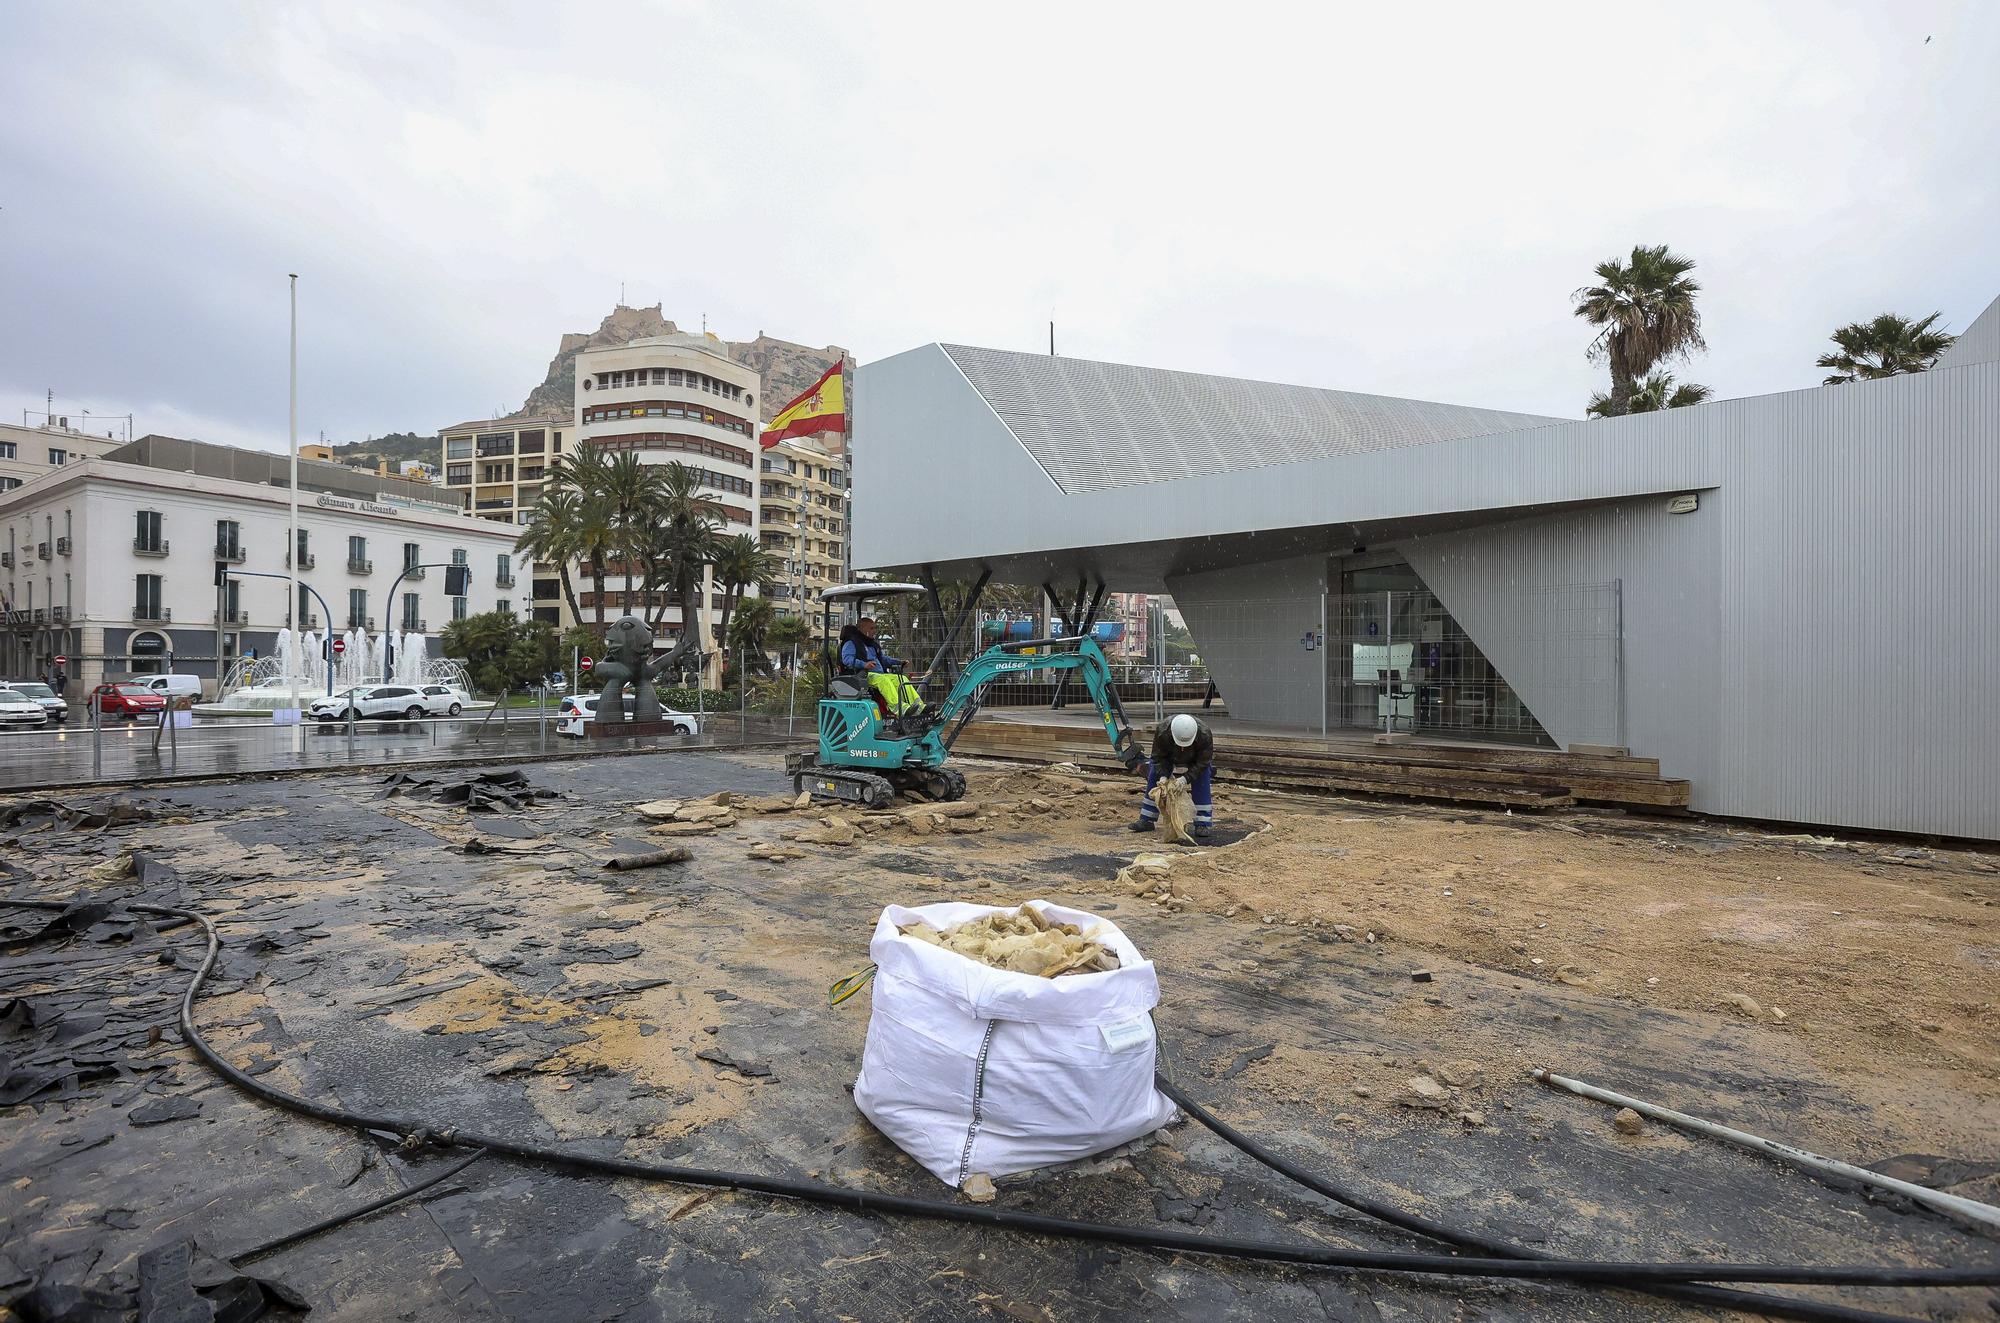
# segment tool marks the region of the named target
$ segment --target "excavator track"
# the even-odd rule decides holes
[[[811,766],[796,771],[793,778],[795,791],[809,792],[815,801],[851,803],[870,808],[884,807],[893,802],[897,789],[886,777],[853,769]]]

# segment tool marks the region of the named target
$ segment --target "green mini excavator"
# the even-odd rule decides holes
[[[1118,698],[1107,658],[1090,636],[1028,639],[994,645],[970,659],[947,695],[915,717],[893,717],[881,709],[862,674],[841,674],[833,644],[835,615],[874,599],[889,599],[931,591],[912,583],[853,583],[823,591],[821,649],[828,678],[818,706],[818,743],[815,752],[789,755],[786,762],[796,790],[809,791],[815,799],[881,807],[901,791],[914,790],[933,800],[957,800],[966,792],[965,775],[946,766],[953,743],[978,710],[985,687],[996,680],[1039,671],[1079,671],[1115,752],[1128,769],[1136,769],[1144,760]]]

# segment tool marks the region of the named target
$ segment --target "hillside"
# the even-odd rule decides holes
[[[434,464],[438,461],[440,440],[436,434],[423,435],[404,432],[333,446],[333,452],[336,462],[358,464],[380,458],[392,461],[419,460]]]

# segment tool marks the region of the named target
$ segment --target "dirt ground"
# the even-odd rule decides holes
[[[868,1020],[867,993],[829,1009],[826,988],[866,964],[868,933],[883,903],[1046,898],[1112,917],[1160,969],[1163,1068],[1227,1118],[1300,1159],[1410,1208],[1557,1253],[1923,1263],[1985,1262],[1994,1246],[1947,1223],[1657,1126],[1622,1135],[1604,1107],[1532,1083],[1538,1065],[1987,1201],[2000,1199],[2000,856],[1581,811],[1528,816],[1223,789],[1215,843],[1195,848],[1130,833],[1135,781],[970,762],[966,801],[869,812],[796,806],[770,756],[678,755],[541,764],[527,770],[562,798],[491,819],[353,776],[195,787],[156,800],[153,821],[97,835],[40,829],[7,838],[0,868],[13,895],[119,890],[216,915],[226,952],[200,1020],[240,1064],[304,1093],[694,1165],[808,1174],[844,1185],[936,1197],[946,1192],[858,1117],[847,1098]],[[325,1319],[808,1318],[1099,1320],[1147,1312],[1211,1320],[1689,1319],[1698,1311],[1616,1293],[1264,1272],[823,1212],[740,1196],[483,1164],[435,1194],[272,1258]],[[171,1228],[239,1244],[412,1180],[420,1162],[279,1114],[216,1083],[167,1030],[190,961],[166,937],[39,949],[0,969],[6,992],[91,1025],[118,1077],[2,1112],[0,1240],[19,1266],[77,1281],[123,1263]],[[1273,1179],[1189,1125],[1098,1161],[1000,1182],[1002,1203],[1062,1215],[1400,1249],[1427,1248]],[[1989,1317],[1989,1292],[1838,1293],[1842,1301],[1943,1319]],[[120,1109],[158,1097],[199,1101],[196,1118],[131,1130]],[[680,845],[690,862],[620,874],[606,857]]]

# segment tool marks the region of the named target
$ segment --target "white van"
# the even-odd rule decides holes
[[[200,677],[187,674],[134,675],[128,683],[138,685],[169,700],[180,698],[200,699],[203,689]]]

